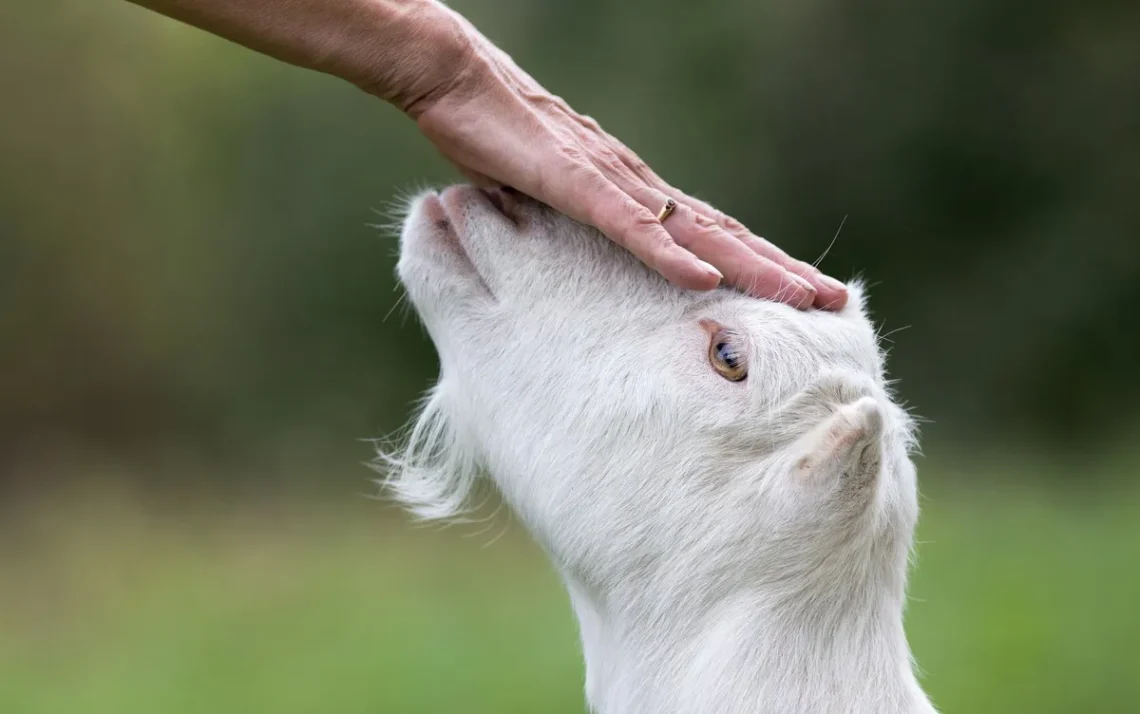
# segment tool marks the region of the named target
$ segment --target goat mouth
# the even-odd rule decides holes
[[[425,198],[425,210],[434,227],[443,234],[442,238],[465,256],[471,262],[471,253],[464,245],[464,241],[469,239],[469,226],[471,222],[480,220],[478,213],[492,211],[513,221],[507,210],[501,191],[494,189],[482,189],[467,185],[453,185],[437,194],[433,192]]]
[[[447,187],[438,195],[442,209],[454,228],[460,228],[464,222],[473,218],[472,214],[489,209],[514,223],[518,223],[509,209],[505,194],[514,190],[505,188],[479,188],[464,183]]]
[[[436,250],[451,256],[452,260],[444,262],[445,270],[459,276],[465,276],[473,280],[489,295],[493,295],[483,275],[480,271],[472,251],[466,244],[471,240],[471,222],[479,220],[477,212],[481,210],[501,210],[485,192],[468,185],[458,185],[449,187],[438,193],[434,191],[424,194],[420,200],[419,212],[421,217],[418,221],[421,233]]]
[[[451,212],[448,211],[439,194],[433,192],[425,195],[422,200],[421,207],[425,221],[430,227],[432,233],[448,249],[466,262],[471,263],[470,257],[459,238],[456,221]]]

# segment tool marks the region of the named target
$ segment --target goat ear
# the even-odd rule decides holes
[[[803,482],[827,488],[836,487],[845,492],[869,492],[880,471],[882,459],[883,416],[881,408],[872,397],[864,397],[853,403],[843,406],[801,439],[793,467],[793,476]]]

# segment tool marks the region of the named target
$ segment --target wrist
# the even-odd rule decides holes
[[[346,72],[336,72],[366,91],[391,103],[415,118],[440,97],[448,93],[469,76],[478,57],[475,40],[459,17],[451,10],[435,0],[412,0],[403,2],[368,1],[375,13],[361,40],[347,46],[340,62],[351,68]]]

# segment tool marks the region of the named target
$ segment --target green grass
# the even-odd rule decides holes
[[[293,507],[165,511],[127,508],[127,499],[43,504],[8,529],[0,546],[0,712],[7,714],[262,714],[582,712],[581,671],[574,624],[557,579],[517,526],[491,544],[504,522],[480,535],[475,527],[411,528],[374,501],[346,497],[342,503]],[[944,712],[1056,714],[1134,712],[1140,697],[1140,615],[1140,503],[1135,488],[1077,502],[1063,491],[927,488],[907,627],[929,691]]]

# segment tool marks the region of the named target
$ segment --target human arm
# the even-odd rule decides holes
[[[459,14],[434,0],[129,0],[288,63],[340,77],[389,102],[408,114],[443,154],[475,182],[506,184],[600,230],[680,287],[708,290],[723,281],[759,297],[775,299],[800,307],[840,308],[846,301],[846,288],[809,265],[793,258],[728,216],[670,186],[623,144],[543,88]],[[669,197],[676,200],[679,208],[663,223],[656,214]]]

